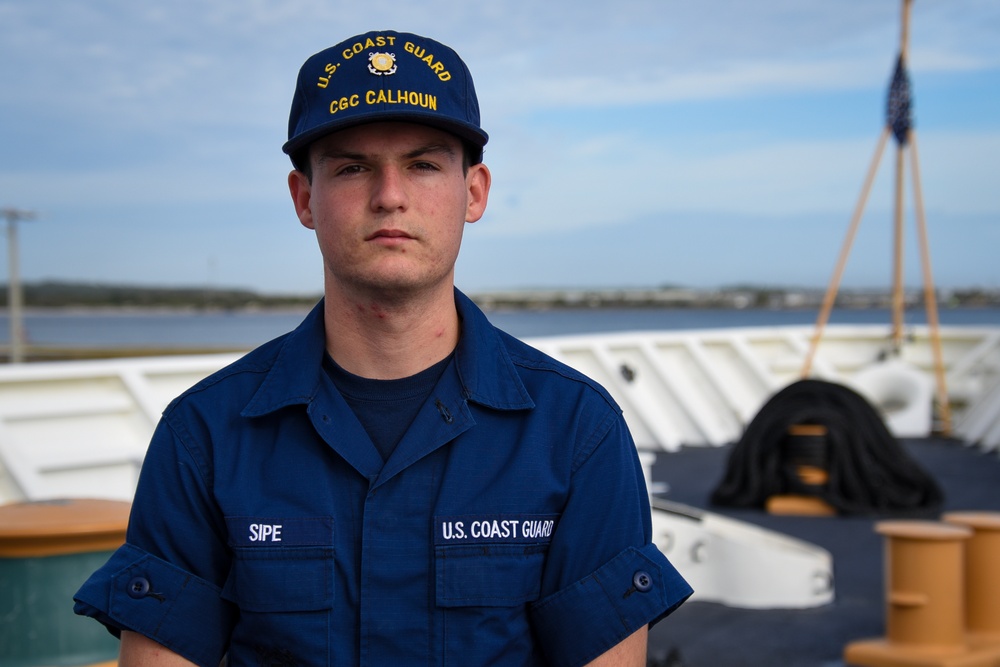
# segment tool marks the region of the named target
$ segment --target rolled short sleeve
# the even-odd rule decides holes
[[[196,440],[185,428],[170,424],[170,409],[159,424],[146,454],[131,511],[125,545],[118,549],[104,566],[94,573],[74,596],[76,613],[97,619],[118,636],[123,629],[138,632],[200,665],[218,665],[227,647],[235,618],[235,606],[220,595],[229,567],[228,549],[217,506],[213,502],[206,464],[207,454],[194,444]]]
[[[103,567],[93,574],[74,597],[76,613],[92,617],[103,623],[117,635],[123,629],[133,630],[147,636],[182,656],[200,665],[218,665],[225,651],[233,612],[230,605],[221,598],[219,588],[136,547],[126,544],[117,550]]]
[[[649,501],[636,449],[620,415],[613,416],[581,450],[579,466],[574,473],[571,492],[550,547],[542,597],[530,607],[533,628],[550,665],[582,665],[606,652],[643,626],[657,622],[678,607],[693,591],[665,556],[653,545]]]
[[[597,657],[645,625],[656,622],[678,607],[692,592],[691,588],[654,544],[648,544],[641,548],[629,547],[592,574],[562,590],[532,605],[532,621],[538,635],[544,638],[543,645],[550,665],[558,666],[581,665]]]

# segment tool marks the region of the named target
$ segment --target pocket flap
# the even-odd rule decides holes
[[[436,600],[439,607],[479,606],[514,606],[538,599],[540,592],[546,545],[462,545],[436,548]]]
[[[235,555],[230,573],[223,588],[222,597],[235,603],[243,610],[255,612],[288,612],[330,609],[333,605],[333,590],[334,550],[330,548],[287,548],[270,550],[266,557],[247,557],[247,553],[238,551]]]

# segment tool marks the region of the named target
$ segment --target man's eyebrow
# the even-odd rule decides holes
[[[454,158],[457,152],[450,146],[442,143],[431,143],[425,145],[419,146],[403,154],[403,159],[414,159],[429,155],[439,154]],[[342,159],[352,161],[364,161],[374,156],[350,150],[332,147],[320,151],[317,157],[319,161],[330,159]]]
[[[361,161],[369,157],[361,153],[335,148],[320,150],[317,157],[320,161],[328,159],[344,159],[354,161]]]
[[[431,154],[443,154],[449,157],[455,157],[455,152],[453,148],[447,144],[433,143],[418,147],[404,155],[405,158],[412,159]]]

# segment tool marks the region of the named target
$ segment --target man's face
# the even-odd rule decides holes
[[[462,143],[453,135],[427,126],[409,123],[373,123],[336,132],[315,142],[311,147],[312,183],[297,170],[289,176],[289,185],[301,223],[316,232],[325,265],[327,285],[357,295],[385,298],[402,298],[426,290],[451,286],[465,222],[477,222],[485,209],[490,182],[489,172],[484,165],[474,165],[466,173],[463,169]]]

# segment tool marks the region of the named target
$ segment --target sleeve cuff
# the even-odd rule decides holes
[[[76,604],[73,610],[78,614],[93,617],[107,626],[117,636],[123,629],[138,632],[199,665],[218,665],[226,650],[233,614],[232,606],[221,598],[219,588],[196,576],[130,545],[126,544],[117,550],[103,567],[91,576],[74,597]]]
[[[623,551],[596,571],[566,588],[535,603],[531,610],[533,626],[550,664],[558,667],[581,665],[598,657],[645,625],[655,623],[670,613],[692,594],[692,589],[654,544],[648,544],[640,549],[631,547]]]

